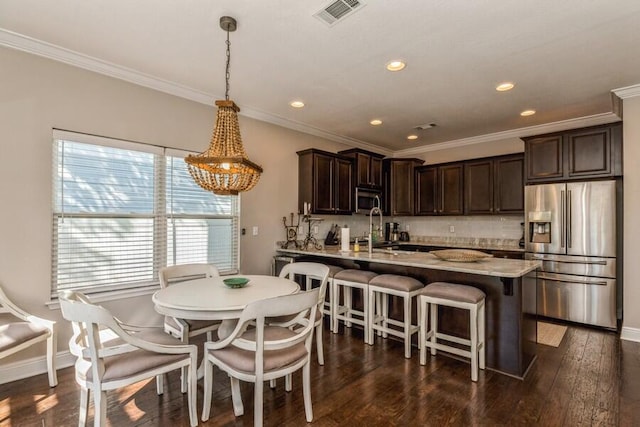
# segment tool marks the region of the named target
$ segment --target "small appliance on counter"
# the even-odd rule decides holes
[[[385,224],[384,239],[386,241],[390,241],[394,242],[399,240],[399,233],[398,229],[399,227],[399,223],[395,222],[386,222]]]
[[[410,240],[409,232],[405,231],[403,231],[399,233],[399,240],[405,242],[411,241]]]

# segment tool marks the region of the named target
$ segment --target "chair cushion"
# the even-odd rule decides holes
[[[339,272],[334,276],[334,279],[368,284],[377,274],[373,272],[369,271],[358,270],[352,269],[347,269]]]
[[[421,282],[411,277],[391,274],[381,274],[374,278],[369,283],[369,285],[374,286],[382,287],[399,291],[409,292],[417,290],[425,286]]]
[[[212,356],[235,370],[252,374],[255,373],[255,352],[241,349],[232,346],[221,349],[208,351]],[[279,350],[269,350],[264,352],[264,371],[267,372],[285,367],[295,363],[305,358],[308,354],[303,341],[291,347]],[[287,328],[273,326],[268,326],[264,328],[265,337],[265,341],[271,341],[285,339],[297,334]],[[243,333],[242,338],[251,341],[255,341],[257,331],[253,329]]]
[[[475,287],[458,284],[443,282],[435,282],[428,285],[421,291],[419,295],[422,295],[437,298],[446,299],[454,301],[470,303],[477,303],[485,298],[485,293]]]
[[[339,272],[343,270],[343,268],[338,266],[332,265],[326,265],[328,266],[330,271],[329,273],[329,277],[333,277],[332,278]]]
[[[189,359],[189,354],[168,354],[156,353],[140,349],[128,353],[104,358],[105,373],[104,371],[103,381],[111,381],[123,379],[155,369],[182,360]],[[169,345],[184,345],[181,341],[165,333],[160,328],[152,328],[135,334],[138,338],[158,344]],[[90,367],[90,363],[76,364],[79,376],[85,377],[89,381],[93,381],[93,373]],[[107,342],[110,347],[124,342],[119,338]]]
[[[17,346],[34,338],[45,335],[48,335],[49,331],[46,327],[28,322],[15,322],[2,325],[0,325],[0,352]]]

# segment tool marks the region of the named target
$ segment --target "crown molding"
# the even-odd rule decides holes
[[[414,156],[430,152],[501,140],[513,138],[519,138],[567,130],[577,128],[612,123],[621,119],[613,113],[604,113],[595,115],[571,119],[539,125],[515,129],[472,137],[449,141],[408,149],[393,152],[393,157],[405,157]]]
[[[214,95],[172,82],[122,66],[86,55],[46,42],[4,29],[0,28],[0,45],[43,57],[121,80],[206,105],[213,106],[213,99],[221,99]],[[335,134],[297,122],[244,106],[240,104],[241,110],[240,115],[344,144],[370,150],[374,150],[386,155],[391,155],[392,151],[383,149],[367,142]]]
[[[640,84],[636,84],[638,85],[634,85],[616,89],[612,90],[613,93],[617,96],[622,99],[630,98],[640,96]]]
[[[511,138],[517,138],[565,130],[580,127],[610,123],[621,119],[613,113],[607,113],[483,135],[444,142],[402,150],[394,151],[360,140],[336,134],[301,123],[241,105],[240,115],[350,146],[371,150],[388,156],[399,157],[413,156],[430,152]],[[213,99],[218,99],[214,95],[172,82],[106,61],[105,61],[4,29],[0,28],[0,45],[40,56],[80,68],[206,105],[213,106]],[[622,99],[640,95],[640,84],[611,91]]]

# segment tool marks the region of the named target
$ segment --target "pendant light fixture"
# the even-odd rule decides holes
[[[220,20],[220,27],[227,32],[226,49],[226,72],[225,79],[226,83],[225,100],[218,100],[214,102],[218,108],[215,125],[209,147],[207,150],[197,155],[188,155],[185,159],[190,173],[195,182],[204,189],[219,195],[236,195],[241,192],[250,190],[256,185],[263,171],[262,167],[250,161],[244,150],[240,133],[237,114],[240,110],[233,100],[229,100],[230,58],[230,46],[229,33],[235,31],[237,27],[237,22],[233,17],[223,16]]]

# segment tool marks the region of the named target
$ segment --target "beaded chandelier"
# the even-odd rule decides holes
[[[240,192],[247,191],[253,188],[257,183],[263,170],[260,166],[250,161],[244,150],[240,133],[237,114],[240,110],[238,106],[229,99],[230,57],[230,48],[229,33],[235,31],[238,25],[235,18],[224,16],[219,19],[221,28],[227,32],[226,48],[226,85],[225,100],[218,100],[214,103],[218,108],[215,125],[209,147],[207,150],[197,155],[188,155],[185,159],[190,173],[195,182],[204,189],[219,195],[236,195]]]

